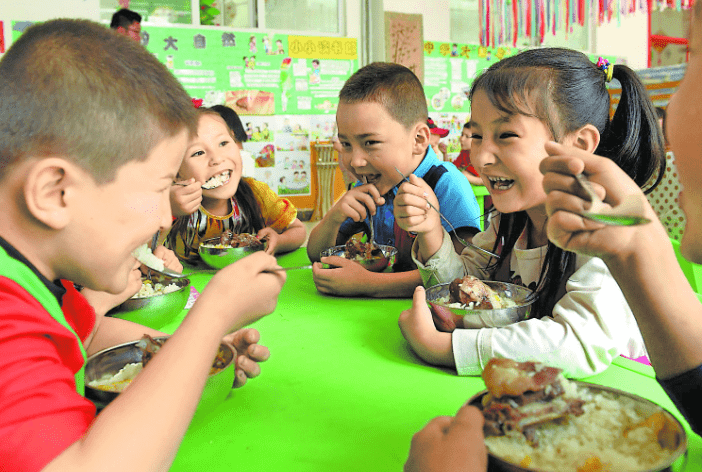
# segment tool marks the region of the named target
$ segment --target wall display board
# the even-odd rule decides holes
[[[330,139],[334,131],[338,93],[346,80],[357,68],[357,44],[356,39],[294,36],[267,33],[166,27],[144,27],[142,35],[146,34],[145,46],[170,68],[192,97],[203,98],[205,106],[224,104],[235,110],[240,116],[249,136],[245,149],[253,154],[256,165],[254,177],[266,183],[280,195],[308,195],[312,193],[311,182],[310,141]]]
[[[298,36],[217,29],[142,25],[142,44],[170,69],[191,96],[203,100],[204,107],[224,103],[240,115],[250,140],[243,147],[253,155],[256,164],[253,177],[268,184],[277,193],[284,196],[311,195],[313,190],[311,183],[310,143],[317,140],[328,141],[334,134],[339,91],[347,79],[358,67],[357,40],[352,38]],[[31,22],[13,22],[13,40],[17,38]]]

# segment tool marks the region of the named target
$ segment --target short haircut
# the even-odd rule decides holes
[[[361,68],[348,79],[340,91],[339,98],[342,103],[352,104],[366,102],[377,103],[384,107],[391,117],[408,129],[419,123],[425,123],[428,117],[427,103],[422,84],[414,73],[407,67],[393,63],[375,62]]]
[[[142,19],[141,15],[133,11],[126,9],[121,9],[113,14],[110,25],[110,28],[115,29],[122,27],[127,30],[134,22],[141,23]]]
[[[248,141],[248,136],[236,111],[229,107],[224,105],[215,105],[210,108],[216,112],[221,116],[232,131],[236,140],[237,141],[242,143]]]
[[[196,112],[188,95],[169,70],[141,45],[98,24],[87,20],[60,19],[37,24],[27,29],[0,60],[0,180],[4,177],[11,166],[26,159],[59,156],[73,162],[88,172],[101,184],[111,181],[120,167],[129,162],[146,160],[154,147],[166,138],[174,136],[186,129],[193,135],[197,128]]]

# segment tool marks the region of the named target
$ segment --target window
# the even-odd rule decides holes
[[[327,35],[343,34],[342,14],[343,0],[130,0],[128,8],[142,15],[143,21],[152,24],[183,24],[199,26],[218,26],[247,29],[260,28],[271,30],[295,31]],[[101,20],[109,22],[113,13],[121,7],[119,0],[100,0],[100,10]]]

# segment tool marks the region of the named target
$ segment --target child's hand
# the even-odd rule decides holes
[[[404,468],[404,472],[483,472],[487,470],[487,452],[485,447],[483,430],[484,418],[480,411],[475,406],[463,405],[454,418],[445,416],[437,417],[432,420],[421,430],[413,436],[409,456]]]
[[[319,262],[313,263],[313,279],[318,291],[325,294],[350,296],[365,295],[368,288],[368,271],[358,263],[342,257],[337,256],[323,257],[320,264]],[[321,263],[326,263],[335,268],[324,269]]]
[[[385,200],[379,193],[374,184],[365,184],[353,188],[349,190],[332,206],[327,215],[331,218],[333,222],[339,225],[349,218],[356,222],[363,221],[370,215],[374,215],[376,211],[377,206],[384,204]]]
[[[429,206],[429,201],[436,209],[440,209],[438,201],[432,189],[425,181],[414,175],[409,175],[410,182],[406,182],[401,185],[394,201],[394,214],[398,226],[408,232],[425,233],[438,230],[441,234],[441,222],[439,213]]]
[[[652,230],[653,224],[627,227],[621,226],[609,226],[583,218],[580,213],[588,209],[590,205],[585,192],[575,180],[573,175],[584,172],[605,202],[614,207],[626,198],[640,198],[644,207],[644,216],[656,223],[657,219],[654,211],[635,182],[624,173],[612,160],[591,154],[580,149],[568,147],[557,143],[547,143],[546,150],[550,156],[541,162],[540,168],[544,176],[543,185],[547,194],[546,209],[548,215],[547,228],[548,239],[561,248],[601,258],[605,260],[612,256],[617,257],[628,251],[635,251],[636,236],[642,231],[648,233]]]
[[[273,228],[269,227],[265,227],[257,233],[257,238],[262,241],[266,240],[266,253],[273,255],[275,254],[275,251],[278,244],[279,236],[280,236]]]
[[[193,214],[199,207],[202,200],[202,192],[201,183],[192,178],[188,180],[180,183],[188,185],[172,185],[170,191],[170,199],[173,215],[177,217]]]
[[[155,256],[164,261],[164,267],[170,269],[176,272],[182,273],[183,269],[182,265],[173,251],[163,246],[158,245],[153,252]]]
[[[259,363],[266,361],[270,356],[270,352],[268,348],[258,343],[260,339],[260,334],[257,329],[249,328],[239,330],[224,337],[223,341],[229,343],[235,348],[237,353],[236,364],[236,374],[233,387],[238,388],[244,386],[249,378],[253,378],[259,376],[261,371]]]
[[[221,328],[223,332],[228,332],[245,326],[257,320],[275,309],[278,295],[285,281],[285,271],[264,272],[264,270],[278,267],[276,258],[261,251],[252,254],[218,271],[212,278],[201,294],[191,310],[191,314],[204,312],[213,323],[217,322],[222,324]]]
[[[438,331],[435,325],[426,300],[426,295],[424,287],[420,286],[415,289],[413,299],[412,308],[401,313],[399,319],[399,326],[403,335],[417,355],[428,363],[436,365],[455,366],[452,349],[451,334]]]

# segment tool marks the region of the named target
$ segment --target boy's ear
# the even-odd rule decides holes
[[[67,203],[67,193],[74,191],[70,182],[74,180],[73,167],[65,159],[51,157],[38,160],[30,169],[24,183],[24,193],[25,203],[30,214],[38,221],[50,228],[58,230],[64,228],[70,220],[70,213]]]
[[[425,122],[422,122],[415,125],[413,133],[415,137],[414,147],[413,152],[416,155],[424,155],[429,144],[430,133],[429,128]]]
[[[582,127],[571,134],[569,139],[572,139],[571,145],[591,153],[594,153],[598,146],[600,141],[600,133],[594,125],[590,124],[587,124]]]

